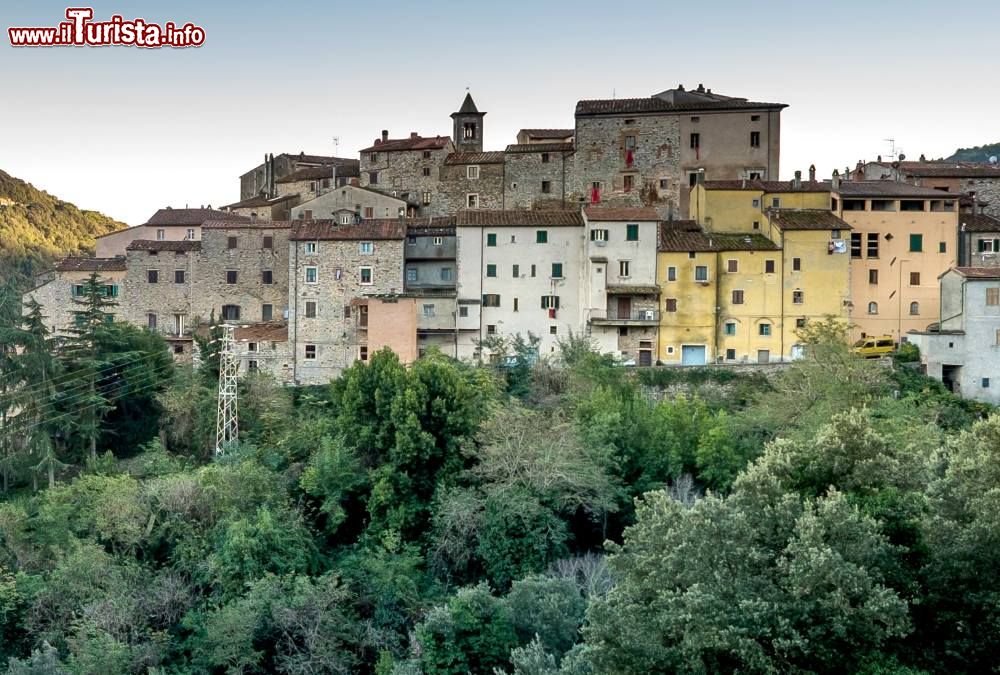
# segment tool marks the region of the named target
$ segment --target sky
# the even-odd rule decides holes
[[[129,224],[143,223],[157,208],[227,204],[239,200],[239,175],[261,163],[264,153],[301,152],[354,157],[386,128],[391,136],[451,134],[450,113],[458,109],[468,87],[485,118],[485,149],[503,149],[522,127],[572,128],[574,105],[579,99],[646,96],[681,83],[690,88],[701,83],[719,93],[790,105],[782,114],[781,178],[815,163],[820,176],[890,151],[889,137],[908,158],[948,156],[957,148],[999,141],[1000,2],[995,0],[786,2],[782,0],[692,2],[490,1],[263,1],[224,2],[107,0],[93,5],[97,21],[115,14],[157,22],[196,23],[207,31],[204,46],[190,49],[86,48],[11,48],[5,30],[11,26],[56,26],[68,5],[47,0],[0,0],[0,168],[80,207],[97,210]]]

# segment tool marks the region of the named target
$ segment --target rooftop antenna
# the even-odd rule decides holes
[[[895,161],[897,155],[896,150],[895,139],[893,138],[882,139],[889,144],[890,148],[890,154],[889,152],[890,161]]]
[[[222,345],[219,354],[219,364],[220,368],[218,396],[217,433],[215,452],[216,456],[222,456],[229,449],[238,442],[238,414],[237,385],[238,364],[236,360],[234,346],[234,335],[235,325],[226,323],[222,325],[223,334],[221,338]]]

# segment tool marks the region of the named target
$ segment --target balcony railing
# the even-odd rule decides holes
[[[655,324],[659,322],[660,316],[659,310],[653,309],[641,309],[623,310],[613,307],[604,311],[596,310],[592,313],[591,320],[597,322],[624,322],[640,324]]]

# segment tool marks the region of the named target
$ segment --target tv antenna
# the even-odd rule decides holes
[[[897,156],[896,147],[896,143],[894,138],[887,138],[883,140],[889,144],[890,148],[890,154],[889,152],[890,161],[895,161]]]
[[[235,326],[231,324],[223,324],[221,328],[223,332],[219,354],[219,378],[217,424],[217,435],[215,451],[216,456],[221,456],[238,441],[238,402],[237,385],[238,365],[235,354],[234,341]]]

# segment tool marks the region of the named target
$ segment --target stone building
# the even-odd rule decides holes
[[[452,138],[456,151],[462,153],[483,153],[483,137],[485,112],[480,112],[470,94],[467,93],[459,110],[451,114],[453,122],[453,133]]]
[[[381,136],[372,146],[361,150],[359,186],[371,188],[404,200],[408,205],[408,215],[443,215],[448,210],[438,197],[440,189],[441,171],[447,156],[456,150],[450,138],[441,136],[423,137],[414,132],[407,138],[390,140],[388,131],[383,130]]]
[[[865,180],[895,180],[921,187],[936,189],[961,195],[967,199],[968,208],[976,213],[980,212],[1000,218],[1000,165],[993,163],[962,162],[943,160],[932,160],[883,162],[880,157],[876,162],[859,162],[853,172],[853,178]]]
[[[266,373],[282,384],[292,384],[292,349],[289,341],[287,324],[283,322],[268,322],[237,326],[234,331],[234,350],[240,374],[244,375],[252,373]]]
[[[574,136],[574,129],[520,129],[516,137],[518,144],[542,144],[565,143],[572,143]]]
[[[356,360],[368,360],[369,302],[371,298],[400,295],[404,290],[403,272],[406,227],[399,219],[363,221],[359,224],[343,225],[331,220],[300,221],[293,223],[289,238],[289,338],[292,345],[292,380],[299,385],[324,383],[337,376]],[[409,337],[415,341],[415,332]]]
[[[433,346],[452,358],[457,354],[458,334],[456,322],[457,310],[456,277],[456,238],[455,217],[449,216],[407,220],[407,238],[404,252],[405,272],[404,285],[407,296],[415,300],[417,349],[420,355]]]
[[[126,261],[124,256],[109,258],[68,257],[58,261],[51,272],[39,277],[35,286],[24,294],[24,302],[32,299],[42,305],[45,326],[55,335],[67,335],[66,330],[73,325],[75,314],[80,308],[76,301],[83,293],[83,286],[92,274],[96,273],[105,287],[105,294],[116,302],[122,303],[121,288],[126,272]],[[119,319],[125,307],[115,307],[111,312]]]
[[[276,182],[297,172],[307,170],[318,170],[323,178],[333,178],[334,166],[337,175],[348,178],[357,176],[358,160],[328,156],[300,154],[282,153],[276,156],[272,154],[265,154],[263,163],[240,176],[240,202],[257,196],[275,197],[280,195],[276,188]]]
[[[920,349],[921,361],[928,375],[943,382],[950,390],[964,397],[996,405],[1000,403],[1000,268],[953,268],[940,276],[940,324],[924,330],[909,332],[906,337]]]
[[[455,152],[447,156],[440,171],[440,184],[438,192],[434,196],[435,210],[445,214],[464,209],[502,209],[504,200],[505,164],[505,152]]]
[[[300,198],[298,194],[288,194],[274,199],[263,196],[257,196],[221,207],[225,212],[248,218],[252,221],[290,220],[291,208],[297,204]]]
[[[332,189],[322,191],[319,195],[301,203],[291,209],[291,220],[331,219],[341,224],[349,224],[361,219],[373,219],[396,218],[406,213],[407,205],[403,200],[383,193],[376,190],[349,184]]]
[[[191,357],[193,344],[192,333],[198,322],[194,314],[201,292],[194,289],[200,271],[199,258],[202,242],[197,240],[177,241],[136,240],[129,244],[126,259],[127,271],[123,284],[121,304],[125,320],[135,325],[159,332],[168,342],[176,358],[186,359]]]
[[[963,267],[1000,267],[1000,219],[983,214],[964,213],[959,213],[959,226],[960,248],[958,266]]]
[[[576,108],[575,167],[570,193],[573,198],[619,206],[655,206],[663,218],[688,214],[688,193],[700,174],[711,180],[776,178],[779,174],[780,114],[785,104],[756,102],[716,94],[702,86],[690,92],[680,86],[646,98],[579,101]]]
[[[208,208],[176,208],[166,207],[155,212],[151,218],[144,224],[119,230],[96,238],[95,256],[101,258],[124,256],[128,245],[135,240],[180,241],[200,239],[202,223],[209,220],[231,220],[239,222],[249,222],[249,218],[239,214]]]
[[[508,145],[504,154],[504,186],[503,209],[556,209],[575,208],[578,201],[568,202],[566,198],[567,186],[572,183],[574,168],[574,147],[572,142],[526,143]]]
[[[653,208],[606,208],[592,207],[584,210],[586,225],[586,254],[582,269],[583,309],[587,333],[602,353],[610,353],[623,361],[645,366],[653,364],[656,354],[660,288],[657,284],[656,267],[657,263],[658,215]]]
[[[515,211],[470,210],[456,213],[457,251],[458,357],[463,358],[490,357],[489,349],[481,350],[481,342],[494,337],[512,339],[519,334],[526,338],[529,333],[540,337],[539,354],[549,354],[555,351],[559,339],[565,337],[569,331],[580,332],[584,326],[581,299],[581,273],[584,251],[584,218],[579,210]]]
[[[200,255],[200,271],[195,280],[195,295],[191,310],[200,321],[208,321],[212,316],[217,320],[247,322],[269,322],[283,320],[288,304],[288,239],[291,225],[289,221],[259,221],[252,223],[235,223],[228,221],[209,221],[203,225]]]

